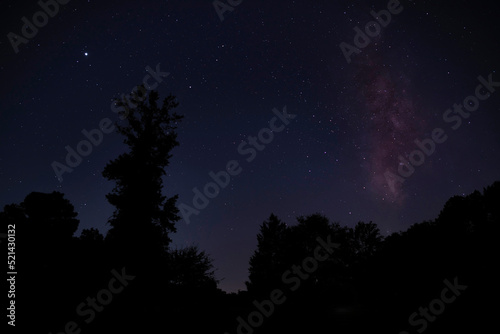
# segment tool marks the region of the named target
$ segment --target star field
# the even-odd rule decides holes
[[[449,126],[441,119],[444,111],[474,92],[479,77],[491,74],[499,82],[497,20],[492,7],[464,2],[400,1],[404,9],[348,64],[339,46],[343,42],[353,44],[354,28],[374,19],[369,13],[387,8],[388,1],[281,1],[271,2],[245,0],[220,21],[211,1],[69,1],[15,54],[7,33],[21,34],[22,16],[29,18],[41,8],[33,1],[7,1],[3,10],[0,70],[2,79],[0,113],[0,182],[2,186],[1,205],[20,202],[30,191],[62,191],[79,212],[80,229],[94,227],[105,233],[110,227],[105,223],[114,211],[104,197],[114,186],[100,175],[107,162],[127,150],[116,133],[103,134],[102,142],[59,182],[51,165],[55,160],[64,163],[67,145],[73,148],[85,137],[81,131],[99,128],[100,120],[121,121],[110,105],[113,99],[127,94],[149,74],[147,67],[170,73],[156,86],[162,98],[171,92],[179,101],[178,112],[185,116],[178,129],[180,146],[174,150],[165,181],[167,197],[179,193],[179,202],[192,205],[194,187],[202,188],[210,179],[209,172],[224,170],[228,161],[237,160],[243,170],[189,223],[177,222],[178,233],[172,236],[175,245],[198,245],[214,258],[223,290],[234,291],[244,288],[248,260],[256,245],[257,228],[272,212],[289,224],[295,224],[295,217],[319,212],[344,225],[373,221],[386,234],[408,228],[411,224],[435,217],[449,196],[469,193],[499,180],[499,92],[495,92],[455,131],[447,131],[448,138],[405,182],[389,188],[384,172],[398,169],[398,155],[407,156],[415,149],[414,140],[431,137],[433,128]],[[296,115],[250,163],[238,151],[238,145],[268,126],[274,110],[286,107],[289,113]]]

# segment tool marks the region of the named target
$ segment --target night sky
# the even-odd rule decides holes
[[[102,140],[60,183],[53,169],[54,160],[65,165],[66,145],[74,149],[86,136],[81,132],[98,128],[103,119],[121,122],[111,107],[112,99],[127,94],[149,74],[149,84],[158,90],[162,99],[172,92],[180,103],[176,111],[185,116],[178,129],[180,146],[174,149],[165,184],[165,195],[180,194],[178,203],[193,207],[194,187],[201,191],[212,180],[208,173],[226,170],[228,162],[235,160],[241,170],[199,213],[177,223],[178,232],[172,236],[174,246],[198,245],[213,257],[222,290],[230,291],[244,290],[249,258],[255,249],[260,224],[273,212],[288,224],[296,224],[296,217],[318,212],[343,225],[354,226],[358,221],[375,222],[384,235],[407,229],[411,224],[435,218],[448,198],[478,190],[500,179],[500,83],[478,89],[481,80],[499,82],[499,15],[485,3],[458,1],[401,1],[397,12],[364,47],[346,57],[340,46],[344,42],[354,49],[355,26],[364,31],[367,22],[375,20],[369,12],[387,10],[389,1],[267,1],[245,0],[219,16],[211,0],[197,1],[81,1],[73,0],[60,7],[32,37],[14,47],[8,33],[22,36],[23,16],[32,22],[33,15],[42,9],[35,1],[3,1],[0,46],[1,97],[0,102],[0,205],[19,203],[32,191],[62,191],[79,212],[80,229],[96,227],[105,235],[113,208],[104,197],[115,186],[100,175],[106,163],[127,149],[117,133],[103,134]],[[407,171],[409,159],[421,164],[408,176],[398,175],[398,168]],[[415,140],[426,143],[429,155],[413,153],[418,147]],[[465,107],[457,106],[477,93],[484,99],[471,98]],[[276,116],[285,112],[292,116],[284,122]],[[250,143],[259,133],[264,142]],[[267,131],[273,118],[277,131]],[[445,142],[428,144],[431,137]]]

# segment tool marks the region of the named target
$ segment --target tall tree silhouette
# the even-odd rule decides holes
[[[263,222],[260,228],[260,232],[257,236],[257,249],[252,256],[250,260],[249,275],[249,281],[246,283],[248,291],[269,292],[266,290],[274,287],[281,282],[281,275],[286,267],[285,260],[287,245],[287,235],[289,232],[287,225],[280,220],[277,216],[271,214],[268,220]]]
[[[171,157],[171,150],[178,145],[176,129],[178,123],[183,117],[171,111],[179,105],[172,94],[164,99],[162,106],[157,105],[159,97],[157,91],[152,91],[147,98],[142,98],[133,109],[129,109],[123,101],[116,101],[117,106],[125,107],[125,111],[122,115],[127,125],[117,125],[117,131],[125,137],[124,142],[129,148],[129,152],[122,154],[107,164],[102,176],[117,183],[111,193],[106,196],[109,202],[116,208],[112,217],[109,222],[112,227],[108,233],[107,239],[112,241],[122,251],[126,250],[130,254],[138,256],[148,250],[153,254],[163,253],[170,243],[169,233],[176,231],[175,222],[180,219],[176,205],[177,195],[169,198],[162,194],[163,184],[162,178]],[[145,91],[144,86],[139,86],[138,91]]]

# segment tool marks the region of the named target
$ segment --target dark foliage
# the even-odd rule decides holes
[[[172,112],[177,105],[172,95],[166,98],[161,107],[157,105],[158,93],[152,92],[148,98],[123,115],[127,124],[117,127],[130,150],[109,163],[102,174],[117,184],[107,198],[116,209],[110,221],[111,229],[105,237],[95,228],[84,229],[78,238],[74,236],[79,224],[73,205],[60,192],[28,194],[22,203],[7,205],[0,214],[1,227],[15,223],[17,238],[16,259],[18,263],[18,319],[20,329],[62,333],[72,320],[83,333],[138,332],[202,333],[317,333],[327,331],[335,333],[398,332],[405,331],[410,333],[485,332],[494,322],[497,311],[488,301],[496,301],[496,267],[499,251],[498,236],[500,220],[500,182],[466,196],[456,196],[449,199],[436,219],[412,225],[408,230],[383,237],[375,223],[358,222],[354,227],[342,226],[320,214],[299,217],[290,226],[273,214],[261,225],[256,249],[249,262],[248,291],[228,294],[218,289],[213,262],[209,255],[194,246],[170,250],[170,235],[176,231],[175,222],[179,220],[175,196],[168,198],[163,195],[163,179],[173,148],[178,145],[175,129],[182,117]],[[409,318],[432,301],[443,297],[444,280],[459,282],[468,288],[437,317],[419,325],[409,324]],[[91,311],[92,298],[103,306]],[[253,326],[242,328],[242,321]],[[112,291],[109,300],[105,290]]]

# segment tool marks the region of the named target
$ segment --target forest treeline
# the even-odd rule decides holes
[[[166,97],[160,107],[157,92],[151,92],[123,115],[127,122],[117,128],[129,150],[107,164],[102,175],[116,184],[107,199],[115,208],[108,232],[104,236],[95,228],[84,229],[79,236],[75,236],[79,223],[74,207],[60,192],[28,194],[23,202],[6,205],[0,215],[1,228],[16,224],[16,264],[18,273],[16,285],[16,327],[34,330],[38,333],[116,333],[120,332],[205,333],[358,333],[370,331],[391,333],[441,333],[461,331],[479,332],[488,330],[498,312],[491,303],[497,301],[496,276],[500,214],[500,181],[466,196],[455,196],[449,199],[436,219],[415,224],[405,231],[383,236],[375,222],[359,222],[353,227],[343,226],[320,214],[297,217],[297,221],[288,224],[272,213],[261,225],[257,237],[257,246],[248,264],[247,290],[227,294],[219,288],[213,261],[207,253],[194,246],[177,249],[171,246],[171,236],[179,219],[175,196],[169,198],[163,195],[165,170],[171,157],[171,150],[179,145],[175,129],[183,117],[172,111],[178,106],[173,96]]]

